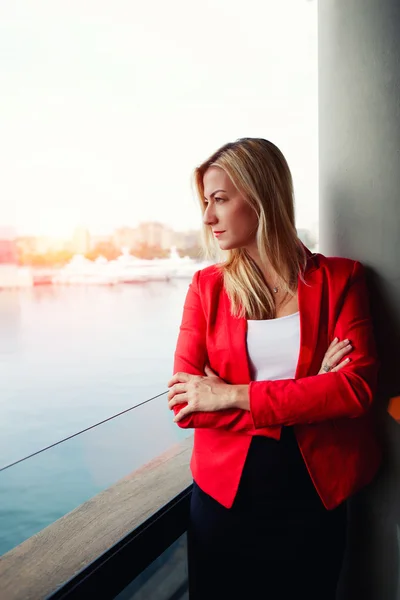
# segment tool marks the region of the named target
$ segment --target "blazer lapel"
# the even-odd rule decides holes
[[[225,321],[227,330],[226,334],[229,341],[229,360],[226,366],[230,371],[227,375],[230,381],[235,384],[243,384],[250,383],[251,379],[250,368],[247,352],[247,320],[244,318],[239,318],[233,317],[230,311],[230,302],[228,296],[224,290],[224,295]]]
[[[296,370],[295,379],[308,376],[312,364],[318,339],[320,325],[321,305],[323,285],[320,270],[313,259],[311,254],[308,250],[308,262],[304,274],[304,283],[299,277],[298,288],[298,298],[300,318],[300,347],[299,358]]]

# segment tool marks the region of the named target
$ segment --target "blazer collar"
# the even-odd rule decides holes
[[[305,247],[307,258],[307,263],[304,271],[303,278],[299,277],[298,284],[298,299],[300,318],[300,349],[295,378],[300,378],[309,375],[319,336],[323,286],[323,280],[318,259],[318,255],[312,253]]]
[[[316,253],[312,253],[303,243],[302,245],[304,250],[306,254],[307,260],[305,268],[304,274],[309,274],[314,271],[320,268],[319,263],[318,256]]]

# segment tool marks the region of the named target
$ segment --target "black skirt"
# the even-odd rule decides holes
[[[284,427],[280,441],[256,435],[252,440],[236,497],[232,509],[225,508],[193,483],[188,534],[188,551],[190,600],[237,599],[293,600],[297,598],[311,600],[334,600],[345,547],[346,531],[346,503],[330,511],[325,509],[310,478],[297,444],[292,428]]]

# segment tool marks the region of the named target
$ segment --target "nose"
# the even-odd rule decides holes
[[[219,221],[218,220],[215,213],[215,209],[212,203],[208,203],[206,207],[206,209],[203,215],[203,223],[206,225],[210,225],[210,226],[215,224]]]

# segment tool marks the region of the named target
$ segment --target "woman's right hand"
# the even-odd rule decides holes
[[[338,338],[334,338],[327,351],[322,362],[321,368],[318,374],[325,374],[329,372],[337,372],[349,362],[350,358],[342,360],[345,355],[349,353],[352,349],[352,347],[349,340],[343,340],[341,343]]]

